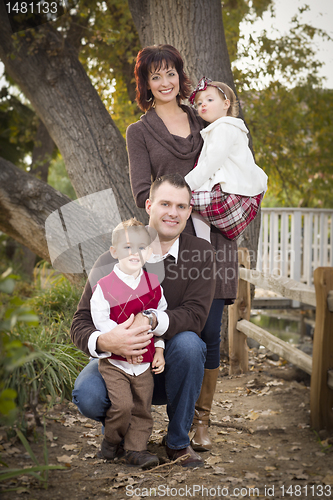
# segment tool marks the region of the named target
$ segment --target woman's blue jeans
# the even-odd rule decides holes
[[[171,340],[167,340],[165,344],[165,369],[162,374],[154,376],[154,387],[153,404],[167,404],[167,410],[169,421],[167,440],[167,445],[172,449],[181,449],[187,447],[190,443],[188,434],[193,420],[195,404],[199,396],[204,372],[204,365],[206,357],[206,344],[194,332],[186,331],[177,334]],[[104,381],[98,370],[98,359],[93,359],[81,372],[75,382],[73,393],[73,402],[77,405],[80,412],[87,417],[104,423],[106,409],[111,405]]]
[[[220,365],[220,343],[221,339],[220,335],[221,327],[222,315],[224,307],[225,301],[224,299],[214,299],[211,306],[210,312],[203,330],[201,333],[201,338],[206,344],[207,348],[207,352],[205,364],[204,369],[217,369]]]

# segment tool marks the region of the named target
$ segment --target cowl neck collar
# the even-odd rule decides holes
[[[191,130],[191,134],[186,138],[171,134],[168,130],[161,118],[157,115],[156,110],[152,108],[143,115],[140,120],[150,134],[165,148],[178,158],[183,159],[195,159],[198,155],[201,149],[203,141],[200,135],[200,131],[203,127],[203,123],[199,117],[197,117],[193,110],[187,106],[181,105],[182,110],[187,113]]]

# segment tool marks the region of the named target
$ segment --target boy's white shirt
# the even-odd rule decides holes
[[[185,176],[185,180],[190,186],[192,191],[211,191],[215,184],[220,184],[222,190],[226,193],[236,194],[246,196],[255,196],[267,190],[267,176],[263,170],[255,164],[253,156],[248,146],[248,130],[242,119],[227,116],[219,118],[201,131],[204,142],[202,150],[199,157],[197,166]]]
[[[110,331],[117,326],[116,322],[110,319],[110,304],[105,298],[102,289],[98,283],[93,293],[90,302],[92,319],[95,326],[98,331],[90,336],[88,345],[90,353],[94,356],[102,358],[109,357],[111,353],[96,354],[96,343],[99,335]],[[149,310],[154,311],[158,320],[158,325],[154,332],[154,343],[155,347],[160,347],[164,348],[165,344],[163,340],[156,337],[163,335],[169,325],[164,325],[163,318],[159,318],[158,311],[165,311],[167,308],[167,303],[161,286],[162,295],[156,310],[150,308]],[[133,375],[138,375],[149,369],[150,363],[131,364],[126,361],[113,359],[109,359],[110,363],[118,367],[127,373]],[[137,278],[122,272],[119,268],[118,262],[113,269],[116,275],[127,285],[134,290],[138,287],[143,273],[142,268]]]

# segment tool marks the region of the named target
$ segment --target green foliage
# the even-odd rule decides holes
[[[315,89],[310,85],[296,87],[292,89],[287,89],[278,83],[274,83],[257,94],[249,91],[242,94],[244,101],[252,104],[245,106],[245,115],[252,134],[257,163],[265,170],[269,177],[269,188],[268,195],[272,191],[280,205],[325,208],[333,207],[333,200],[332,189],[333,183],[332,160],[333,150],[331,138],[332,122],[331,112],[333,101],[333,90]]]
[[[37,325],[38,319],[32,310],[24,305],[23,301],[14,296],[4,303],[3,295],[12,294],[15,286],[15,281],[18,277],[12,274],[10,268],[0,276],[0,349],[1,353],[0,368],[0,423],[5,424],[10,424],[14,422],[17,414],[16,400],[17,396],[17,392],[15,388],[7,386],[6,381],[8,373],[13,367],[25,362],[28,358],[28,350],[19,339],[13,339],[9,332],[18,324],[23,323],[27,325]]]
[[[229,57],[231,62],[235,61],[238,57],[238,43],[240,39],[240,23],[246,18],[248,22],[252,22],[263,14],[272,4],[274,0],[254,0],[250,3],[249,0],[222,0],[222,6],[223,24]]]
[[[45,401],[51,395],[51,404],[57,397],[70,399],[73,385],[78,374],[87,361],[86,356],[71,344],[68,335],[70,324],[78,301],[79,291],[71,286],[64,277],[59,276],[50,280],[50,286],[45,291],[39,290],[33,298],[25,302],[17,297],[10,298],[3,310],[1,327],[1,344],[3,355],[0,361],[0,372],[2,384],[1,404],[0,411],[3,416],[3,422],[10,424],[16,417],[20,419],[19,425],[24,427],[24,407],[29,405],[38,420],[36,409],[38,402]],[[3,290],[11,292],[13,288],[13,276],[7,274],[2,285]],[[37,316],[32,313],[32,308],[37,312],[41,321],[37,323]],[[14,399],[18,411],[15,412]]]
[[[66,195],[73,200],[77,198],[75,191],[72,185],[62,158],[59,153],[55,160],[52,161],[49,168],[48,179],[48,184],[52,186],[55,189]]]
[[[4,158],[13,163],[18,167],[25,168],[24,159],[27,154],[31,153],[33,146],[34,137],[36,133],[38,120],[33,110],[27,105],[22,102],[17,96],[10,92],[4,84],[0,90],[0,121],[1,125],[0,136],[0,155]]]
[[[330,208],[333,204],[333,181],[332,168],[333,144],[331,140],[332,120],[330,111],[332,104],[332,90],[324,89],[318,71],[323,64],[316,60],[314,37],[329,38],[326,33],[301,22],[301,15],[308,7],[299,10],[299,15],[292,18],[290,32],[280,37],[277,32],[268,34],[264,31],[255,41],[252,37],[239,50],[238,57],[246,63],[246,71],[236,64],[234,70],[235,83],[238,90],[246,121],[252,136],[256,160],[269,176],[269,188],[263,202],[263,206],[296,206],[320,208]]]

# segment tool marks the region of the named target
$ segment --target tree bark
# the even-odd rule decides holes
[[[31,173],[41,179],[42,181],[47,182],[48,176],[48,172],[51,160],[52,155],[55,148],[55,145],[46,128],[43,122],[40,119],[36,135],[34,147],[32,153],[32,164]]]
[[[0,157],[0,230],[7,234],[20,243],[28,247],[35,253],[45,260],[50,261],[45,234],[45,221],[50,214],[55,210],[71,201],[68,197],[55,190],[50,186],[31,175],[17,168],[10,162]]]

